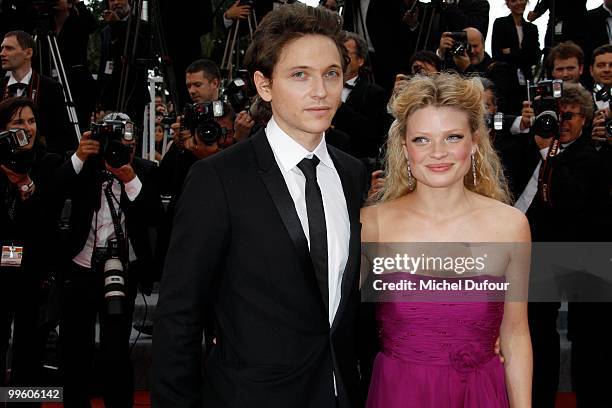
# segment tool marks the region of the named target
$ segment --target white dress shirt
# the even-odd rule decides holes
[[[272,118],[268,123],[266,129],[266,135],[295,206],[301,224],[309,246],[310,242],[308,220],[305,195],[305,187],[306,179],[297,165],[303,158],[311,158],[314,154],[321,160],[317,168],[317,181],[321,191],[325,216],[328,246],[328,281],[329,307],[328,311],[330,326],[333,322],[341,297],[341,285],[344,269],[347,263],[350,234],[350,227],[347,207],[340,178],[327,149],[324,137],[312,153],[307,150],[283,131]]]
[[[108,240],[115,239],[115,232],[110,208],[104,190],[109,182],[103,182],[102,187],[100,210],[94,213],[92,219],[90,232],[87,240],[82,250],[77,256],[73,258],[73,262],[85,268],[91,268],[91,260],[94,248],[106,246]],[[134,201],[139,194],[142,188],[142,184],[137,175],[134,179],[124,185],[125,191],[127,196],[130,201]],[[75,153],[71,156],[72,166],[78,175],[82,169],[84,164]],[[119,201],[121,196],[121,188],[120,184],[117,180],[113,179],[111,188],[113,196]],[[120,218],[121,227],[126,237],[125,216],[119,207],[119,203],[114,201],[113,205]],[[129,261],[134,261],[136,258],[128,236],[129,257]]]
[[[346,102],[350,94],[353,89],[347,87],[343,87],[342,93],[341,95],[341,99],[343,103],[347,103]],[[355,77],[351,79],[346,81],[345,84],[354,87],[359,76],[355,76]]]
[[[537,193],[538,187],[538,179],[540,170],[543,160],[545,160],[548,154],[549,147],[547,147],[539,150],[542,159],[539,162],[534,171],[531,178],[528,183],[521,195],[515,203],[514,207],[518,209],[525,214],[529,208],[534,198]],[[565,144],[561,144],[558,153],[561,153],[568,146],[573,143],[573,141]]]
[[[14,77],[12,72],[8,73],[9,77],[7,84],[7,88],[14,84],[19,83],[26,84],[24,85],[29,85],[32,75],[32,69],[30,69],[28,73],[19,81],[17,81]],[[16,93],[16,96],[20,97],[24,95],[26,93],[26,89],[18,89]]]

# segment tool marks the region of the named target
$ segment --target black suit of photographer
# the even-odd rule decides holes
[[[553,167],[551,186],[551,207],[542,201],[539,192],[534,198],[526,214],[531,227],[533,242],[583,242],[600,241],[608,232],[602,226],[602,219],[611,215],[604,211],[610,181],[604,177],[605,171],[597,152],[590,144],[590,134],[583,130],[583,134],[555,157],[550,159]],[[609,303],[590,303],[570,302],[568,313],[568,337],[572,342],[572,377],[580,407],[601,407],[610,405],[601,403],[602,394],[607,394],[606,386],[610,379],[607,369],[611,356],[608,343],[611,334],[609,324],[604,320],[612,313]],[[529,320],[534,356],[533,406],[554,408],[559,379],[560,355],[559,335],[556,324],[560,303],[529,303]],[[532,136],[515,135],[520,138],[524,137],[522,172],[516,170],[517,181],[526,186],[541,156]],[[606,316],[602,321],[598,316]]]
[[[64,386],[64,403],[67,408],[89,406],[88,385],[87,381],[93,359],[96,315],[100,318],[100,341],[104,364],[103,376],[104,384],[103,397],[107,406],[118,407],[131,407],[133,395],[133,376],[129,353],[129,343],[137,282],[149,287],[147,274],[151,269],[153,256],[148,233],[149,226],[155,225],[161,214],[161,206],[155,178],[156,167],[154,163],[140,158],[133,158],[131,165],[142,186],[138,194],[132,202],[128,197],[122,184],[115,178],[112,183],[119,183],[121,190],[120,197],[116,197],[120,204],[120,211],[125,217],[122,229],[130,243],[137,260],[130,262],[126,285],[127,293],[124,313],[120,315],[107,315],[103,291],[103,277],[101,271],[83,267],[71,261],[63,280],[64,286],[60,332],[65,379]],[[61,183],[67,191],[72,203],[70,221],[71,229],[67,245],[67,261],[74,259],[84,249],[95,221],[95,216],[105,196],[102,187],[103,180],[100,159],[94,156],[86,160],[78,175],[71,158],[61,167]]]
[[[47,332],[39,325],[39,309],[43,299],[42,283],[51,271],[53,262],[57,255],[53,233],[61,202],[54,199],[52,184],[52,175],[61,164],[61,158],[55,154],[47,153],[43,147],[34,145],[34,157],[31,169],[28,173],[35,186],[34,192],[26,200],[22,200],[16,186],[10,182],[4,172],[0,171],[0,242],[2,246],[9,245],[24,247],[21,267],[0,267],[0,385],[4,382],[5,358],[11,334],[11,322],[14,317],[14,327],[12,347],[11,384],[22,386],[41,385],[41,374],[42,358]]]
[[[384,142],[392,120],[391,116],[387,113],[386,108],[389,96],[385,90],[376,84],[369,83],[365,77],[359,76],[346,101],[340,107],[333,118],[332,125],[337,129],[348,134],[350,138],[351,154],[359,158],[367,157],[376,159],[379,155],[379,150]]]
[[[151,57],[150,44],[150,30],[149,25],[141,19],[138,38],[135,40],[137,20],[131,15],[132,20],[130,30],[130,43],[127,56],[124,56],[124,48],[128,26],[128,20],[110,22],[100,33],[101,38],[100,63],[98,77],[100,107],[104,110],[121,110],[132,118],[138,126],[142,126],[145,104],[149,102],[147,65]],[[129,65],[129,74],[125,83],[127,88],[125,95],[126,99],[125,110],[117,106],[119,95],[122,70],[127,67],[123,65],[124,57]],[[137,41],[135,60],[131,59],[133,41]]]

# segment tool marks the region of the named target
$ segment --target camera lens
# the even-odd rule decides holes
[[[533,130],[535,134],[544,138],[549,138],[554,136],[558,134],[559,130],[559,126],[556,113],[548,110],[538,115],[534,121]]]

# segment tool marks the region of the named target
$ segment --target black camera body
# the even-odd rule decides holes
[[[544,138],[559,137],[559,126],[560,118],[558,104],[558,99],[562,97],[563,91],[563,85],[562,80],[544,80],[534,84],[527,83],[528,98],[532,103],[535,115],[534,123],[532,129],[535,134]]]
[[[181,124],[184,129],[189,129],[193,135],[194,135],[206,145],[211,145],[227,133],[226,129],[223,128],[217,123],[216,118],[221,118],[227,114],[226,108],[223,101],[217,100],[218,101],[190,104],[185,104],[183,112],[183,118]]]
[[[228,79],[224,81],[222,92],[223,97],[230,105],[236,113],[243,111],[249,111],[251,103],[251,98],[255,96],[257,92],[252,80],[247,70],[241,69],[235,72],[234,78],[230,80]]]
[[[121,258],[121,249],[118,240],[109,240],[106,247],[96,247],[93,252],[91,265],[94,270],[103,272],[104,282],[104,296],[108,315],[119,315],[124,314],[127,289],[126,279],[127,275]]]
[[[454,39],[454,46],[450,49],[450,53],[455,56],[459,56],[462,55],[470,50],[470,47],[468,43],[467,33],[464,31],[460,31],[456,32],[452,32],[447,35]]]
[[[133,124],[129,123],[124,123],[120,121],[108,121],[98,124],[93,124],[91,129],[92,133],[91,139],[100,142],[100,154],[109,165],[114,168],[118,168],[129,163],[131,158],[132,148],[122,143],[122,140],[133,140],[134,134]]]
[[[28,144],[28,140],[27,133],[22,129],[12,129],[0,132],[0,163],[5,164],[12,159],[10,158],[21,149]]]

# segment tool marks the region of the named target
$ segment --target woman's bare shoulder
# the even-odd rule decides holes
[[[517,209],[509,205],[488,197],[479,196],[479,208],[478,215],[484,226],[494,232],[498,240],[512,242],[530,242],[530,231],[527,219],[523,213]]]

